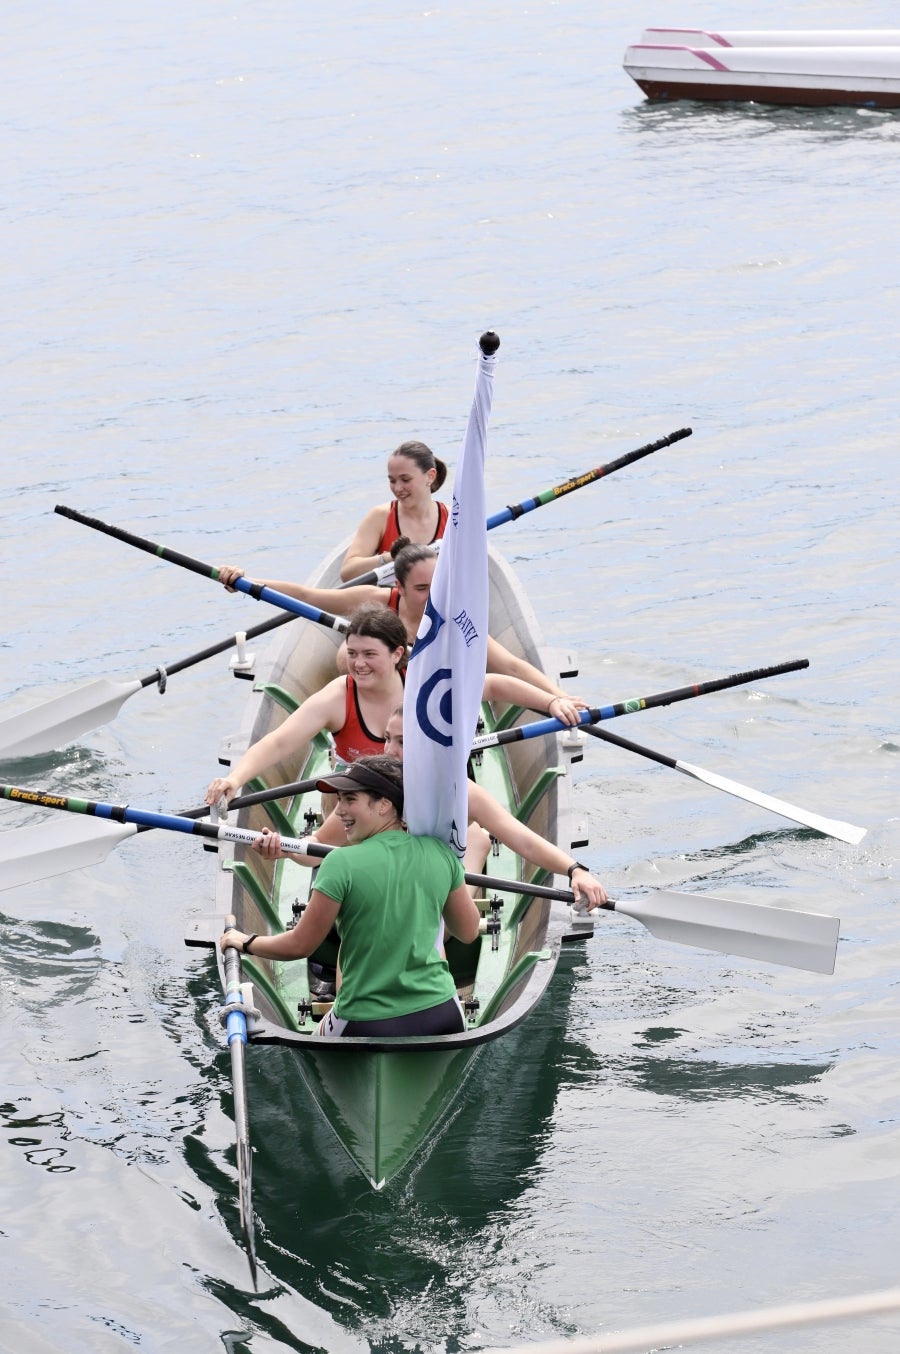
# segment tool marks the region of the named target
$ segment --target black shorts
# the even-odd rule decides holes
[[[458,997],[453,997],[437,1006],[407,1015],[380,1020],[343,1020],[328,1013],[318,1027],[318,1034],[326,1037],[407,1036],[429,1036],[460,1033],[466,1029],[465,1018]]]

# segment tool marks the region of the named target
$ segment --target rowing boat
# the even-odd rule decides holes
[[[344,1149],[374,1187],[379,1189],[408,1163],[444,1119],[482,1047],[517,1026],[534,1008],[548,987],[564,940],[591,934],[593,924],[578,925],[564,905],[539,897],[517,894],[481,899],[483,934],[469,947],[449,938],[446,953],[468,1021],[464,1033],[439,1037],[322,1039],[314,1033],[327,1004],[315,996],[320,972],[335,964],[335,948],[327,942],[309,961],[276,962],[244,957],[244,979],[253,984],[243,1003],[259,1013],[248,1021],[249,1043],[286,1045],[295,1053],[303,1081]],[[310,888],[310,871],[288,859],[271,863],[245,846],[220,843],[215,913],[193,921],[185,938],[190,944],[214,943],[230,914],[245,932],[272,934],[293,926]],[[225,741],[220,758],[226,765],[285,719],[291,711],[333,677],[340,634],[300,619],[265,663],[256,680],[240,734]],[[567,800],[566,758],[556,738],[511,741],[473,756],[473,774],[498,800],[551,842]],[[511,569],[496,551],[489,552],[492,633],[512,652],[541,668],[546,663],[533,612]],[[320,798],[315,792],[241,810],[238,824],[256,830],[272,825],[293,838],[319,823]],[[271,768],[272,785],[312,778],[329,770],[330,737],[326,734],[315,737],[296,761]],[[541,885],[544,881],[501,844],[491,862],[491,869],[510,879]],[[521,709],[481,707],[486,733],[502,731],[524,720]],[[337,586],[343,549],[330,556],[311,581],[322,587]],[[220,973],[225,987],[224,961],[219,954]]]
[[[749,101],[780,105],[865,107],[887,109],[900,107],[900,30],[713,31],[685,28],[648,28],[639,42],[626,48],[623,67],[651,101],[686,99],[709,101]]]

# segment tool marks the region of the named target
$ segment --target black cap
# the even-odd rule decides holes
[[[317,781],[316,788],[323,793],[362,789],[371,790],[388,799],[402,816],[403,808],[403,788],[373,768],[355,763],[351,763],[342,770]]]

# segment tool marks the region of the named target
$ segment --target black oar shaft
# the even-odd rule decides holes
[[[678,763],[675,759],[626,739],[607,730],[589,724],[584,726],[585,732],[592,736],[652,760],[671,769],[678,769]]]
[[[522,881],[501,878],[466,872],[465,880],[467,884],[499,891],[511,892],[573,903],[575,899],[574,893],[567,890],[553,889],[547,886],[530,884]],[[305,852],[308,856],[323,858],[336,848],[324,844],[304,841]]]
[[[162,546],[62,505],[57,505],[55,511],[59,514],[123,541],[168,562],[176,564],[213,581],[221,581],[219,568]],[[345,631],[349,624],[347,620],[306,604],[265,584],[252,582],[242,576],[234,580],[233,589],[238,591],[332,629]]]
[[[164,665],[165,674],[171,675],[191,667],[235,646],[235,638],[233,634],[228,638],[174,663]],[[293,614],[284,612],[244,632],[246,640],[251,640],[271,631],[298,617]],[[157,683],[159,679],[159,668],[141,679],[141,686],[146,687]]]
[[[84,514],[63,505],[56,505],[55,512],[72,520],[108,535],[162,559],[176,564],[200,575],[214,580],[218,580],[218,569],[193,558],[133,534],[125,530]]]
[[[269,802],[283,798],[291,798],[315,790],[318,783],[317,779],[309,779],[249,793],[233,798],[229,804],[229,809],[236,809]],[[180,811],[177,816],[184,818],[200,819],[211,814],[211,806],[203,805]],[[138,827],[139,832],[153,830],[153,825],[143,824]]]
[[[488,518],[487,526],[489,530],[592,483],[635,461],[691,435],[693,429],[683,428],[654,442],[623,455],[610,462],[577,476],[516,505],[511,505]]]
[[[642,709],[664,706],[698,696],[807,668],[809,664],[809,659],[797,659],[763,668],[734,674],[721,678],[685,686],[632,701],[623,702],[608,708],[618,715],[629,713]]]

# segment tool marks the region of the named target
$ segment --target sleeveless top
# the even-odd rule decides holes
[[[398,507],[398,502],[395,498],[390,506],[384,531],[376,552],[379,554],[390,550],[392,546],[401,534],[399,526]],[[443,537],[449,516],[448,508],[444,503],[438,502],[439,515],[437,528],[430,544]]]
[[[389,609],[399,614],[400,590],[398,586],[392,586],[390,590],[390,594],[387,605]]]
[[[384,752],[385,738],[373,735],[365,725],[359,705],[358,695],[354,679],[349,674],[346,678],[346,691],[345,720],[342,729],[332,734],[338,759],[347,763],[353,762],[362,756],[380,754]]]

